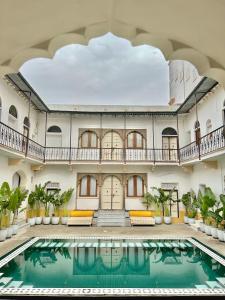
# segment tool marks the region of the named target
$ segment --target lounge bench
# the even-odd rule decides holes
[[[70,212],[70,217],[68,219],[67,225],[70,226],[76,226],[76,225],[80,226],[82,225],[87,226],[91,226],[92,224],[94,212],[92,211],[78,210],[74,210]]]
[[[154,226],[155,224],[155,220],[152,216],[152,212],[150,211],[130,211],[129,213],[131,226],[138,225],[149,225]]]

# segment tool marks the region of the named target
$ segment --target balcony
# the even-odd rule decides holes
[[[180,162],[182,163],[198,159],[199,160],[203,159],[209,156],[213,156],[216,151],[217,156],[222,151],[224,150],[225,146],[225,126],[221,126],[215,130],[205,135],[200,139],[199,143],[198,145],[195,141],[181,148],[180,149],[179,153],[180,157]]]
[[[202,137],[199,143],[199,145],[194,142],[186,146],[179,149],[150,149],[120,148],[81,148],[59,147],[45,147],[37,143],[18,132],[12,128],[0,122],[0,145],[2,149],[6,149],[26,157],[43,162],[60,162],[77,163],[81,162],[106,163],[134,163],[136,162],[166,164],[176,164],[188,162],[194,160],[198,160],[209,155],[213,155],[214,152],[220,152],[225,148],[224,125],[217,129]]]

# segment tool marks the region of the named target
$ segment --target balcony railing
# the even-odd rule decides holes
[[[0,145],[6,148],[23,154],[26,156],[42,161],[66,161],[70,162],[77,161],[110,162],[108,161],[119,162],[149,162],[178,163],[198,159],[216,151],[221,150],[225,148],[225,139],[224,135],[225,129],[225,125],[219,128],[202,137],[200,140],[199,145],[193,142],[179,149],[148,149],[126,148],[81,148],[59,147],[45,147],[28,138],[12,128],[0,122]]]
[[[100,161],[105,162],[109,161],[122,162],[132,162],[136,161],[151,162],[157,161],[158,162],[178,162],[178,149],[135,149],[131,148],[127,149],[121,148],[68,148],[63,147],[59,148],[53,147],[45,147],[45,160],[48,161]]]

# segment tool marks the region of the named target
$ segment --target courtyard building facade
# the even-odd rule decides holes
[[[36,184],[49,182],[49,190],[74,188],[73,195],[69,203],[69,209],[88,210],[145,210],[143,199],[144,194],[154,186],[162,188],[167,191],[174,190],[173,196],[174,201],[169,205],[174,222],[181,222],[184,214],[182,205],[179,201],[182,195],[192,189],[196,192],[205,186],[210,186],[218,195],[224,192],[225,172],[224,136],[225,94],[224,90],[220,84],[214,80],[206,77],[200,77],[193,65],[179,61],[172,61],[170,65],[170,103],[166,106],[116,106],[46,105],[20,73],[6,75],[0,82],[0,182],[8,181],[12,186],[21,186],[31,191]]]

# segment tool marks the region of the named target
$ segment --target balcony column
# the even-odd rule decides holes
[[[153,143],[153,148],[152,146],[153,150],[153,162],[155,166],[155,117],[156,116],[152,115],[152,137],[153,141],[152,139]]]
[[[99,142],[99,162],[101,165],[102,155],[102,113],[100,113],[100,127]]]
[[[28,115],[29,125],[27,135],[25,138],[26,139],[26,143],[25,156],[27,156],[29,143],[30,126],[30,119],[31,103],[31,92],[29,92],[29,100],[28,111]]]
[[[177,122],[177,149],[178,161],[180,165],[180,153],[179,138],[179,123],[178,112],[176,116]]]
[[[70,113],[70,132],[69,147],[69,164],[71,164],[71,150],[72,136],[72,113]]]
[[[47,128],[48,114],[46,110],[45,121],[45,133],[44,148],[44,163],[46,159],[46,149],[47,135]]]
[[[123,142],[123,159],[125,165],[126,163],[126,147],[127,149],[126,144],[126,113],[124,113],[124,133],[123,137],[124,135]]]

